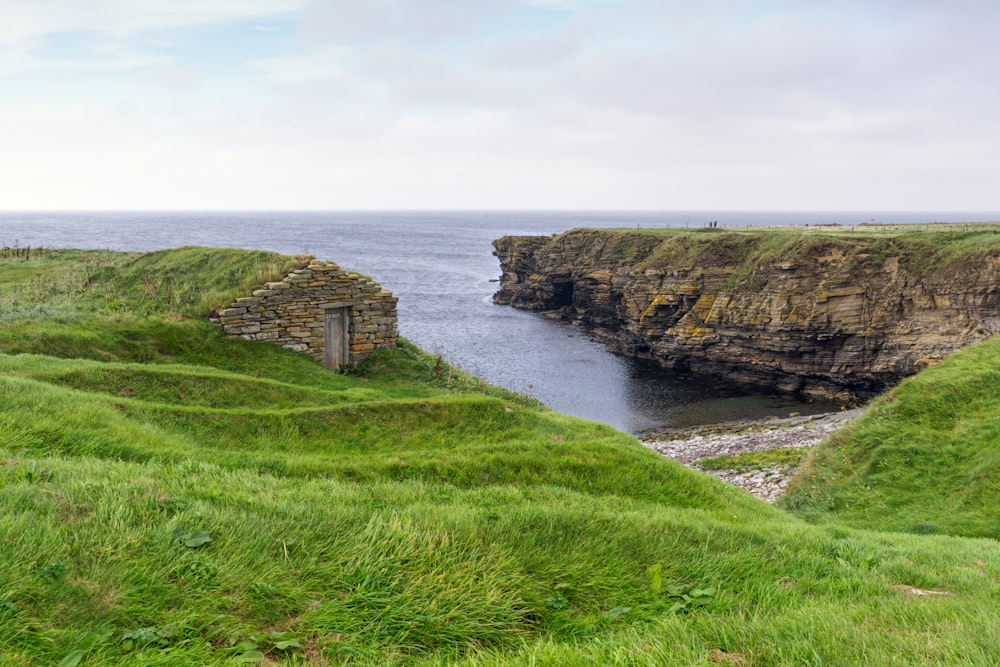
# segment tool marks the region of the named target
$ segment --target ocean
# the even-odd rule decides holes
[[[799,412],[806,414],[837,408],[821,404],[810,404],[705,378],[670,373],[612,355],[576,328],[491,302],[500,272],[490,241],[504,235],[553,234],[577,227],[702,227],[717,220],[720,227],[802,224],[854,224],[997,221],[1000,213],[934,213],[600,212],[450,212],[0,212],[0,246],[129,250],[145,251],[191,245],[266,249],[288,254],[308,253],[372,277],[399,297],[399,332],[420,347],[492,383],[533,396],[557,411],[602,422],[631,433]]]

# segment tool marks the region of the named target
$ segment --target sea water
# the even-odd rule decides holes
[[[810,404],[708,378],[666,372],[610,354],[578,328],[491,302],[500,272],[490,241],[504,235],[553,234],[577,227],[704,227],[717,221],[719,227],[807,224],[913,223],[999,220],[1000,213],[741,213],[709,212],[603,212],[356,212],[0,213],[0,245],[145,251],[191,245],[266,249],[288,254],[308,253],[370,276],[399,297],[399,332],[422,348],[490,382],[536,397],[557,411],[599,421],[630,432],[733,420],[825,411],[838,406]]]

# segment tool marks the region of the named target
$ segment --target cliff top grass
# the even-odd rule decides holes
[[[734,281],[746,280],[770,270],[775,264],[790,261],[815,264],[835,260],[846,276],[860,270],[880,270],[889,258],[898,258],[899,266],[926,281],[951,280],[957,271],[973,271],[983,266],[987,258],[1000,256],[1000,223],[936,223],[916,225],[796,226],[722,228],[576,229],[551,237],[551,243],[572,248],[574,257],[586,258],[589,263],[616,266],[628,264],[633,271],[664,271],[681,267],[704,266],[730,267],[737,271]]]
[[[575,228],[554,237],[592,234],[639,238],[688,238],[708,241],[721,238],[728,241],[734,238],[753,239],[768,239],[772,242],[808,239],[812,242],[827,239],[836,244],[869,243],[876,239],[890,240],[894,239],[913,240],[924,238],[948,245],[966,243],[972,240],[988,240],[1000,236],[1000,222],[972,222],[966,223],[877,224],[865,223],[854,225],[767,225],[708,227],[583,228]]]
[[[554,413],[526,398],[482,383],[407,344],[378,353],[353,372],[336,373],[276,345],[226,338],[204,317],[241,290],[278,276],[297,258],[187,247],[148,255],[33,250],[31,256],[0,256],[0,663],[6,665],[561,665],[996,664],[1000,659],[995,602],[1000,591],[1000,551],[995,540],[876,532],[829,521],[813,526],[720,482],[664,459],[610,428]]]
[[[966,233],[1000,233],[1000,222],[946,222],[893,224],[885,224],[870,222],[862,222],[857,224],[787,225],[762,225],[724,226],[713,228],[703,226],[685,227],[635,227],[605,228],[606,231],[626,231],[633,233],[656,235],[685,234],[689,233],[702,234],[714,234],[729,233],[752,234],[768,233],[805,235],[822,235],[895,236],[914,233],[943,233],[947,234]],[[571,232],[594,230],[594,228],[574,228]]]

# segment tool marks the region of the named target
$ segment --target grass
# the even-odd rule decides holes
[[[0,260],[0,300],[16,294],[24,311],[0,321],[0,663],[7,665],[537,665],[781,665],[996,664],[999,660],[997,605],[1000,550],[993,539],[878,532],[831,515],[812,524],[657,455],[608,427],[553,413],[530,399],[479,382],[409,345],[378,353],[350,374],[331,373],[308,358],[268,344],[225,338],[203,316],[232,294],[296,259],[189,248],[146,256],[57,252]],[[970,398],[956,388],[950,410],[959,410]],[[41,316],[43,308],[75,313],[70,319]],[[913,591],[934,589],[948,594],[918,596]]]
[[[575,229],[556,237],[556,242],[572,249],[572,257],[586,258],[585,265],[592,266],[629,264],[637,275],[645,271],[667,271],[679,266],[709,266],[735,269],[730,285],[762,287],[773,264],[791,259],[812,264],[831,256],[841,260],[826,266],[828,284],[837,285],[837,279],[881,269],[888,258],[897,258],[901,267],[918,277],[926,284],[949,283],[1000,254],[1000,223],[953,224],[941,223],[930,225],[868,225],[846,226],[703,229],[658,228],[644,229]]]
[[[709,470],[721,470],[737,472],[743,472],[765,468],[781,467],[788,469],[799,466],[810,450],[806,448],[777,448],[758,452],[747,452],[734,455],[726,455],[699,460],[697,464],[700,469]]]
[[[833,521],[883,530],[999,538],[1000,520],[994,508],[1000,488],[1000,339],[993,339],[956,353],[937,366],[907,380],[879,401],[855,424],[831,438],[813,452],[786,501],[786,506],[813,522]]]

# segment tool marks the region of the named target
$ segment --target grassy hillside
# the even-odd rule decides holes
[[[783,504],[813,522],[836,522],[880,530],[1000,538],[1000,517],[995,506],[1000,495],[1000,339],[995,338],[950,356],[942,363],[911,378],[875,403],[860,421],[826,441],[813,452]]]
[[[34,251],[32,257],[0,257],[0,665],[182,665],[204,664],[375,665],[766,665],[997,664],[1000,553],[994,540],[878,533],[838,525],[811,525],[710,478],[663,459],[611,428],[553,413],[526,398],[478,382],[408,345],[377,354],[351,374],[332,373],[305,357],[268,344],[226,339],[203,316],[252,284],[274,278],[297,260],[264,254],[189,248],[147,255]]]

